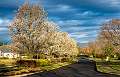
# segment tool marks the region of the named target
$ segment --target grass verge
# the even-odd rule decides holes
[[[69,64],[71,64],[67,62],[61,63],[52,64],[48,65],[40,66],[34,68],[30,67],[24,67],[15,65],[15,62],[17,62],[13,59],[3,59],[1,60],[0,61],[0,76],[10,76],[23,74],[37,72],[48,71],[59,68],[63,66],[65,66]]]

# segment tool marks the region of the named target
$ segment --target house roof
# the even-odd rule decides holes
[[[17,49],[18,48],[8,45],[3,45],[5,46],[0,46],[0,51],[5,52],[14,52],[15,54],[15,52]]]

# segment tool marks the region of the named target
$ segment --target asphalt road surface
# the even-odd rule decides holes
[[[96,64],[94,61],[85,60],[81,60],[77,63],[75,63],[67,66],[61,67],[61,68],[50,71],[47,71],[35,73],[30,75],[22,76],[23,77],[120,77],[119,75],[110,74],[104,73],[97,71]]]

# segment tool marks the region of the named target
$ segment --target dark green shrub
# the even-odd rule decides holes
[[[118,60],[120,60],[120,56],[118,56]]]
[[[17,60],[16,63],[16,65],[26,67],[37,67],[37,62],[34,60]]]
[[[34,54],[33,59],[40,59],[40,56],[39,55],[35,55]]]
[[[61,62],[69,62],[69,58],[63,58],[62,57]]]

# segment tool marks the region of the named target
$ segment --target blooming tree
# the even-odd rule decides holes
[[[13,44],[20,49],[20,52],[25,53],[31,54],[36,53],[47,53],[45,54],[51,53],[51,56],[53,52],[68,53],[66,54],[76,55],[77,50],[76,43],[65,33],[58,31],[58,27],[55,23],[48,21],[46,12],[45,12],[43,8],[38,5],[32,5],[28,3],[25,3],[18,11],[17,15],[16,16],[13,21],[9,27],[10,32]],[[75,51],[75,54],[74,53]]]

